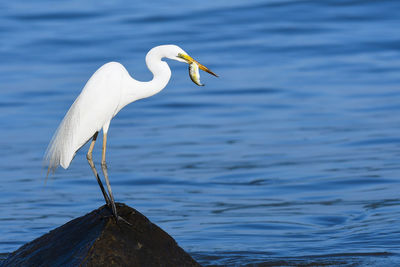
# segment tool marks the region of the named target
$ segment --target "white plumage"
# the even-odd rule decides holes
[[[64,169],[68,168],[77,151],[93,137],[93,140],[87,156],[89,162],[101,188],[107,204],[112,204],[114,216],[118,218],[116,212],[114,201],[108,179],[107,170],[105,162],[105,155],[106,139],[109,126],[112,119],[124,106],[139,99],[151,96],[159,92],[166,86],[171,76],[171,71],[167,63],[161,60],[167,58],[190,64],[194,62],[199,65],[200,69],[204,70],[216,76],[214,73],[193,59],[184,51],[176,45],[165,45],[152,48],[146,56],[146,65],[153,74],[153,79],[148,82],[142,82],[134,80],[129,74],[125,67],[119,63],[113,62],[108,63],[99,68],[91,77],[66,114],[56,131],[47,149],[45,156],[49,171],[55,171],[57,167],[61,165]],[[103,131],[103,146],[102,169],[106,180],[109,193],[109,199],[105,192],[93,163],[92,158],[92,150],[97,137],[97,133],[102,129]]]
[[[103,128],[104,133],[107,133],[111,119],[115,116],[122,107],[120,107],[122,102],[124,79],[130,78],[125,68],[120,64],[116,62],[111,62],[104,65],[94,73],[68,111],[58,128],[47,150],[46,156],[49,168],[54,171],[60,164],[64,169],[68,168],[75,154],[95,133]]]

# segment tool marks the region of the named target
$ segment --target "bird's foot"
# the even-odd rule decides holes
[[[102,218],[108,218],[113,217],[113,218],[118,225],[119,222],[123,222],[129,225],[130,226],[132,226],[132,224],[130,223],[122,217],[118,215],[114,214],[110,214],[105,216],[103,215],[102,214]],[[112,208],[110,207],[109,207],[110,209]]]
[[[120,216],[117,216],[117,218],[116,222],[118,223],[120,221],[124,222],[130,226],[131,226],[133,225],[126,220]]]
[[[130,223],[122,217],[117,214],[117,211],[115,207],[115,211],[112,207],[112,204],[108,205],[109,206],[107,207],[111,210],[113,218],[114,218],[116,223],[120,222],[120,221],[124,222],[129,225],[132,226],[132,224]]]

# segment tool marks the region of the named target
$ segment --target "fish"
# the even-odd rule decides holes
[[[200,82],[200,80],[199,67],[197,63],[193,61],[193,62],[189,64],[189,75],[192,81],[199,86],[203,86],[205,85]]]

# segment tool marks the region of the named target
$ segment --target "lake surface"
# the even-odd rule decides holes
[[[400,30],[400,1],[254,1],[222,0],[205,2],[155,1],[150,4],[134,1],[113,1],[107,4],[77,1],[60,2],[48,1],[32,2],[4,1],[0,4],[0,140],[1,146],[0,177],[0,252],[3,258],[23,244],[76,217],[81,216],[102,205],[104,201],[85,157],[88,146],[79,151],[68,170],[60,169],[46,181],[42,159],[48,143],[62,118],[93,72],[107,61],[120,61],[137,80],[150,80],[152,76],[145,66],[144,56],[152,46],[175,43],[221,76],[217,79],[203,72],[201,77],[206,86],[198,87],[189,80],[187,66],[178,62],[169,62],[173,73],[169,84],[160,94],[125,107],[112,121],[108,138],[108,164],[111,183],[116,200],[134,207],[173,236],[181,246],[203,265],[249,266],[266,265],[369,265],[384,266],[400,264]],[[100,163],[101,137],[94,151],[95,162]]]

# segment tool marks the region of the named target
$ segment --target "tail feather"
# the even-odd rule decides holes
[[[45,163],[47,166],[47,177],[50,173],[54,173],[57,168],[61,165],[65,170],[69,166],[75,154],[74,147],[74,125],[78,125],[79,119],[78,112],[74,108],[74,103],[69,110],[60,124],[52,138],[46,150],[44,158]]]

